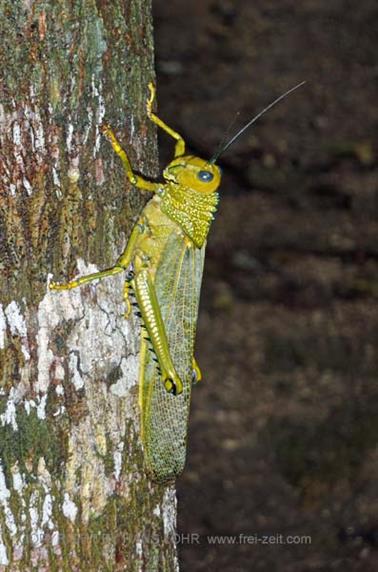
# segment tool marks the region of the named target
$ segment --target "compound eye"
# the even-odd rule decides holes
[[[200,181],[205,182],[209,182],[213,180],[214,176],[211,172],[203,170],[202,170],[198,172],[197,176]]]

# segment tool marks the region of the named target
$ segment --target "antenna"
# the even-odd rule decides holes
[[[226,142],[228,136],[229,136],[230,132],[234,125],[237,119],[240,114],[240,111],[237,111],[234,116],[232,120],[230,122],[223,137],[218,145],[214,154],[214,157],[218,157],[222,151],[222,149]],[[212,160],[209,162],[213,162]]]
[[[302,82],[288,90],[277,98],[255,116],[233,136],[221,149],[216,151],[216,152],[209,162],[214,164],[220,156],[253,124],[264,114],[268,111],[279,102],[285,98],[290,94],[306,83],[306,81],[302,81]]]

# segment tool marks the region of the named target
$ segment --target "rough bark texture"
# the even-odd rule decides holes
[[[146,175],[156,175],[156,148],[145,111],[148,80],[153,77],[153,56],[150,1],[138,0],[22,0],[0,0],[2,43],[0,47],[1,80],[0,235],[0,523],[0,570],[129,570],[177,570],[173,533],[175,524],[175,489],[153,485],[145,476],[139,434],[139,416],[137,400],[138,325],[123,319],[122,276],[66,293],[47,292],[47,276],[62,280],[111,265],[124,247],[132,225],[145,199],[127,186],[120,163],[98,129],[104,120],[112,126],[130,153],[133,164]]]

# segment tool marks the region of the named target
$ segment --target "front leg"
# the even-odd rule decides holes
[[[132,283],[135,293],[142,318],[158,360],[164,384],[167,391],[175,395],[183,392],[183,384],[173,364],[169,348],[168,340],[157,297],[151,274],[149,268],[141,268],[136,274]]]
[[[155,85],[151,82],[149,84],[150,96],[147,102],[147,114],[151,121],[153,122],[167,133],[176,140],[175,150],[174,157],[179,157],[185,154],[185,142],[181,135],[175,131],[171,128],[156,115],[152,110],[153,103],[155,99],[156,91]]]
[[[130,162],[128,157],[126,153],[118,141],[115,135],[109,126],[104,124],[102,127],[102,131],[107,138],[111,144],[114,151],[120,158],[126,173],[126,175],[132,185],[142,190],[148,190],[146,191],[156,192],[159,188],[159,184],[151,182],[136,174],[133,170]]]

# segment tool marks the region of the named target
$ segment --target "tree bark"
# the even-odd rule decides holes
[[[153,48],[150,0],[0,0],[1,47],[0,168],[0,427],[0,570],[77,571],[169,571],[178,570],[175,546],[175,488],[155,485],[145,476],[140,442],[137,379],[139,342],[138,325],[123,318],[122,277],[112,278],[68,292],[56,293],[47,291],[47,277],[62,281],[112,265],[124,247],[135,219],[147,198],[128,186],[120,162],[99,132],[103,120],[111,125],[129,152],[134,167],[147,176],[157,175],[155,131],[146,118],[145,106],[148,80],[153,79]]]

